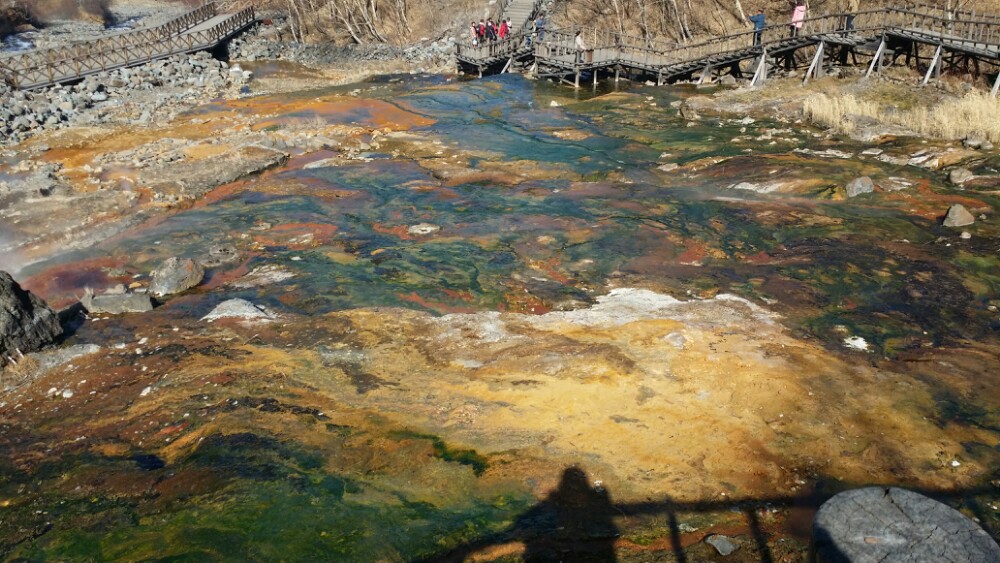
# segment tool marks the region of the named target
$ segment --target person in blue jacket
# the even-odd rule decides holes
[[[757,13],[749,18],[750,22],[752,22],[754,26],[754,46],[759,46],[762,41],[762,32],[766,25],[764,10],[760,8]]]

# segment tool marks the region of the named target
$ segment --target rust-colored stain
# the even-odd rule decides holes
[[[282,246],[292,249],[299,250],[316,246],[330,242],[334,237],[339,229],[336,225],[325,223],[286,223],[273,226],[268,230],[254,235],[253,240],[262,246]]]

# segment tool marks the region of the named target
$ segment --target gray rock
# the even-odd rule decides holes
[[[990,150],[993,148],[993,144],[981,134],[977,133],[970,133],[963,141],[963,145],[967,148],[975,150]]]
[[[917,493],[897,488],[869,487],[844,492],[836,495],[821,506],[814,521],[813,532],[818,562],[830,563],[946,561],[983,563],[1000,561],[1000,546],[978,525],[954,509]]]
[[[54,341],[63,331],[57,314],[41,299],[25,290],[6,272],[0,271],[0,367],[5,366],[10,359],[17,360],[21,354],[38,350]]]
[[[200,320],[213,321],[218,319],[231,318],[249,321],[253,320],[262,321],[269,321],[277,318],[277,315],[265,308],[254,304],[246,300],[237,298],[224,301],[218,305],[207,315]]]
[[[739,549],[739,545],[734,542],[727,536],[716,534],[712,534],[705,539],[705,542],[715,548],[718,553],[723,556],[727,556]]]
[[[961,185],[975,177],[974,175],[969,169],[961,167],[952,169],[949,173],[949,181],[956,185]]]
[[[855,197],[862,194],[874,192],[874,184],[870,177],[866,176],[862,176],[853,180],[846,185],[846,192],[848,197]]]
[[[80,301],[84,308],[91,313],[118,314],[147,312],[153,310],[153,304],[149,294],[124,293],[114,293],[99,295],[94,295],[88,290]]]
[[[204,277],[204,270],[201,265],[190,259],[181,259],[173,256],[167,260],[151,274],[152,280],[148,290],[155,295],[161,296],[179,293],[198,285]]]
[[[943,222],[943,225],[947,227],[960,227],[970,225],[976,221],[974,217],[962,204],[954,204],[949,209]]]

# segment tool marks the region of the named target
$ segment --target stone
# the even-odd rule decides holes
[[[108,293],[100,295],[95,295],[87,290],[80,302],[89,313],[96,314],[118,314],[147,312],[153,310],[154,306],[149,294],[127,293]]]
[[[231,318],[239,319],[249,321],[253,320],[260,321],[272,321],[278,316],[264,307],[256,305],[244,299],[236,298],[224,301],[218,305],[208,314],[200,320],[211,322],[218,319]]]
[[[679,168],[679,165],[676,163],[666,163],[656,167],[660,170],[666,172],[670,172],[675,170]]]
[[[981,134],[977,133],[969,133],[963,141],[963,145],[967,148],[974,150],[990,150],[993,148],[993,144]]]
[[[198,285],[204,277],[204,270],[201,265],[190,259],[181,259],[173,256],[167,260],[151,274],[152,280],[148,290],[155,295],[161,296],[179,293]]]
[[[989,562],[1000,561],[1000,546],[977,524],[952,508],[915,492],[893,487],[868,487],[843,492],[834,496],[820,507],[813,524],[813,532],[817,560],[824,563],[938,561]]]
[[[975,222],[975,218],[962,204],[954,204],[949,209],[943,222],[943,225],[947,227],[960,227],[970,225]]]
[[[974,178],[975,175],[967,168],[960,167],[950,170],[948,178],[951,183],[957,185],[961,185]]]
[[[696,120],[700,119],[700,117],[696,110],[690,105],[687,103],[680,105],[679,111],[679,115],[683,118],[689,120]]]
[[[716,534],[712,534],[705,539],[705,542],[715,548],[718,553],[723,556],[728,556],[739,549],[739,545],[734,542],[727,536]]]
[[[241,257],[240,253],[233,245],[221,244],[211,247],[208,251],[206,255],[199,258],[199,263],[206,268],[211,268],[239,261]]]
[[[872,193],[874,190],[874,184],[870,177],[866,176],[862,176],[853,180],[846,185],[846,192],[848,197],[855,197],[867,193]]]
[[[38,350],[51,343],[63,333],[58,314],[41,299],[20,287],[10,274],[0,271],[0,367],[4,366],[11,360],[17,361],[22,354]]]

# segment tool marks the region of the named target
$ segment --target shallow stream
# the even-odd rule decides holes
[[[338,146],[310,153],[291,146],[288,164],[214,190],[191,206],[155,216],[110,239],[30,266],[19,276],[54,303],[67,304],[86,287],[137,283],[168,256],[192,257],[210,263],[205,284],[144,315],[85,322],[65,344],[99,344],[105,355],[51,376],[53,389],[80,379],[79,403],[53,409],[46,380],[0,404],[0,421],[8,428],[0,504],[27,523],[0,522],[0,555],[42,559],[416,560],[454,550],[485,553],[486,561],[517,558],[517,542],[550,554],[566,547],[531,540],[568,506],[610,513],[572,529],[592,540],[613,542],[624,560],[714,554],[692,545],[712,529],[746,535],[746,561],[788,553],[803,558],[808,532],[794,506],[848,485],[891,482],[940,491],[954,506],[975,507],[990,531],[998,525],[994,479],[1000,466],[1000,397],[996,395],[1000,290],[996,193],[954,190],[941,171],[877,160],[866,145],[830,136],[804,123],[732,117],[681,118],[672,103],[699,93],[693,89],[603,85],[600,91],[574,90],[509,75],[466,82],[435,76],[393,76],[326,90],[208,105],[178,119],[205,123],[240,116],[261,132],[356,127]],[[287,320],[262,326],[222,328],[197,320],[234,296],[265,306]],[[598,305],[611,291],[641,289],[621,312],[654,294],[699,302],[676,314],[670,303],[622,324]],[[989,216],[964,230],[942,227],[939,219],[955,201]],[[880,187],[873,193],[846,199],[844,185],[865,174]],[[917,139],[880,145],[880,151],[905,157],[929,147]],[[595,474],[582,492],[576,464]],[[587,310],[600,318],[581,320],[566,312]]]

